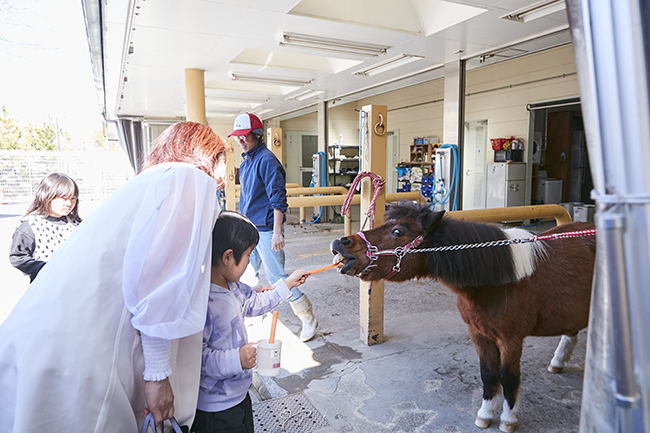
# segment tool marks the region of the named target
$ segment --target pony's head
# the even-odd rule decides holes
[[[377,228],[361,232],[332,241],[331,248],[336,260],[342,262],[340,273],[358,277],[367,281],[386,279],[393,281],[403,281],[427,275],[423,254],[410,254],[406,251],[417,247],[436,227],[442,219],[444,212],[433,212],[425,205],[421,205],[410,202],[401,202],[390,206],[384,217],[384,224]],[[409,255],[407,260],[402,261],[405,255]]]

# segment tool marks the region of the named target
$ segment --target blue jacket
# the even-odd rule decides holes
[[[273,211],[277,209],[285,213],[287,209],[286,190],[286,178],[285,171],[280,162],[264,143],[260,143],[248,152],[242,154],[239,177],[241,187],[240,192],[239,211],[253,222],[259,231],[272,231],[274,222]]]

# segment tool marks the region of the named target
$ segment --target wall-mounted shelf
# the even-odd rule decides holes
[[[432,156],[432,149],[430,144],[411,144],[410,147],[410,163],[421,163],[426,164],[431,162]]]
[[[355,144],[353,145],[344,145],[335,144],[331,145],[328,145],[329,148],[336,148],[334,147],[343,148],[354,148],[358,149],[359,146]]]
[[[329,150],[328,160],[329,184],[333,186],[339,183],[345,186],[349,185],[353,179],[352,177],[357,175],[359,171],[359,149],[358,145],[342,145],[338,144],[328,145]]]
[[[396,169],[398,173],[397,179],[399,183],[397,190],[399,192],[420,191],[422,195],[430,201],[433,194],[433,179],[434,179],[432,170],[433,164],[429,163],[415,162],[417,163],[410,162],[412,163],[400,163]]]

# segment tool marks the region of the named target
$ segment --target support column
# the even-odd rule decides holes
[[[463,153],[463,143],[465,99],[465,61],[459,59],[445,64],[444,69],[445,78],[444,89],[443,139],[443,144],[453,144],[458,146],[460,163],[459,173],[463,173],[464,162],[462,157]],[[463,176],[459,176],[458,181],[458,197],[455,196],[453,190],[450,194],[448,203],[462,203],[462,190]]]
[[[387,120],[387,106],[369,105],[361,109],[368,114],[368,141],[367,146],[362,146],[360,157],[360,171],[370,171],[385,180],[386,176],[386,142]],[[360,339],[369,346],[383,343],[383,326],[384,280],[371,283],[360,281]],[[362,225],[374,194],[372,179],[365,177],[361,183],[361,223]],[[382,190],[376,201],[375,207],[374,228],[382,224],[385,211],[385,190]],[[366,225],[365,230],[369,228],[370,220]]]
[[[234,149],[231,138],[225,141],[227,145],[226,154],[226,178],[225,195],[226,199],[225,208],[230,211],[236,211],[236,202],[235,191],[236,187],[235,182],[235,173],[236,175],[235,162]]]
[[[464,61],[460,60],[449,62],[444,65],[444,103],[443,126],[443,144],[451,144],[460,145],[462,142],[462,138],[464,118],[464,98],[465,76],[465,66]]]
[[[286,159],[281,128],[267,128],[266,137],[266,146],[270,149],[280,162],[286,171]]]
[[[186,104],[186,119],[189,121],[193,121],[207,126],[207,122],[205,112],[205,94],[204,71],[200,69],[187,68],[185,72]]]
[[[326,101],[321,101],[317,103],[318,109],[318,151],[323,152],[324,158],[325,173],[321,174],[324,176],[325,182],[324,186],[329,185],[329,171],[328,150],[329,136],[328,105]],[[320,222],[325,222],[329,221],[330,217],[329,207],[324,207],[321,215]],[[318,213],[315,207],[313,211],[314,216]]]

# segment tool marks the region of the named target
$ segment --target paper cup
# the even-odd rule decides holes
[[[277,339],[271,344],[269,344],[269,339],[259,340],[257,346],[257,365],[256,367],[258,375],[263,376],[275,376],[279,375],[281,370],[280,366],[281,360],[281,348],[282,342]]]

